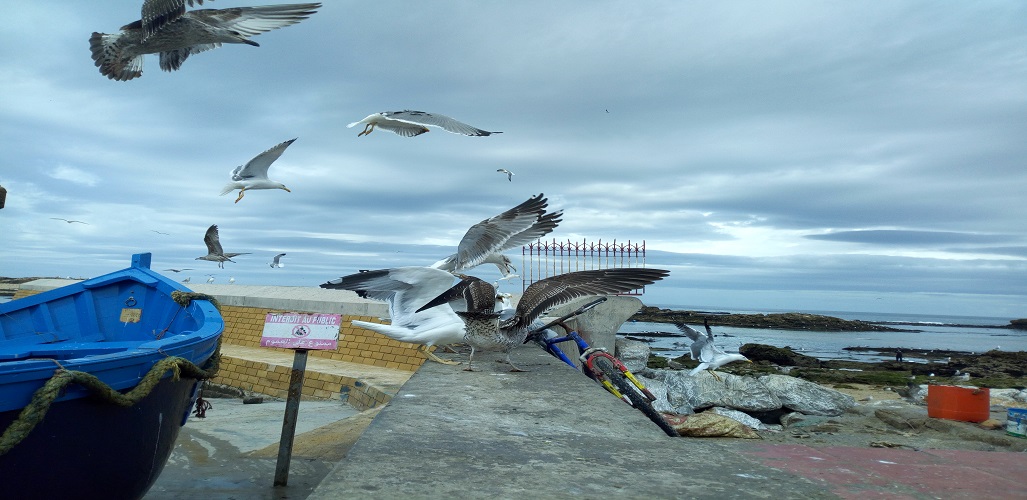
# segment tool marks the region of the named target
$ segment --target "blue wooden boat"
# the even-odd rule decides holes
[[[0,433],[9,429],[42,386],[60,370],[87,372],[123,395],[138,386],[150,369],[168,357],[180,357],[202,368],[215,352],[225,322],[209,300],[193,300],[181,305],[171,298],[174,291],[190,292],[179,283],[149,269],[151,254],[134,254],[130,268],[0,305]],[[198,378],[174,377],[168,370],[147,395],[130,407],[118,406],[76,384],[66,386],[50,406],[42,420],[5,453],[0,442],[0,496],[7,498],[140,498],[157,479],[194,404],[199,386]]]

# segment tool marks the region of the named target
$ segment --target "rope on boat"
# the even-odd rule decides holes
[[[202,368],[182,357],[167,357],[157,362],[133,389],[123,394],[112,388],[95,376],[87,372],[70,370],[59,367],[51,378],[39,389],[35,392],[31,401],[0,437],[0,456],[5,454],[27,437],[37,424],[42,421],[50,407],[68,385],[77,384],[89,390],[92,395],[108,402],[124,407],[132,406],[150,394],[168,371],[172,371],[172,380],[177,381],[183,376],[203,380],[214,378],[219,372],[221,340],[220,336],[215,351]],[[220,312],[220,304],[211,296],[199,293],[174,291],[171,295],[173,300],[185,309],[192,300],[209,300]]]

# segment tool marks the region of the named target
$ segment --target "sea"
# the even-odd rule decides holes
[[[739,347],[749,342],[790,348],[798,352],[824,360],[847,360],[865,362],[875,362],[894,358],[893,354],[868,351],[846,350],[847,347],[892,348],[927,350],[943,350],[979,353],[991,350],[1010,351],[1027,351],[1027,331],[997,327],[1007,325],[1012,318],[1006,318],[827,311],[792,311],[830,316],[851,320],[859,320],[911,331],[893,332],[829,332],[759,329],[724,326],[712,326],[716,345],[727,352],[738,352]],[[683,336],[668,337],[655,335],[651,332],[680,333],[672,323],[629,322],[622,325],[619,334],[646,341],[656,355],[672,358],[688,354],[690,340]],[[728,312],[742,314],[786,312],[782,311],[722,311],[705,309],[712,314]],[[904,357],[905,361],[927,363],[926,359],[918,358],[907,353]],[[659,306],[664,308],[697,311],[701,309],[684,306]]]

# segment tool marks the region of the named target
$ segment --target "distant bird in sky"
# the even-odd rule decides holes
[[[176,273],[187,270],[192,270],[192,268],[180,268],[182,269],[176,268],[170,268],[168,269],[164,269],[164,271],[168,271]]]
[[[354,320],[352,325],[374,331],[398,341],[420,344],[420,349],[429,359],[446,364],[459,364],[438,357],[427,349],[433,346],[464,342],[464,322],[454,312],[452,307],[446,304],[424,311],[416,311],[419,307],[448,289],[454,282],[454,276],[446,271],[425,267],[401,267],[397,268],[365,271],[339,278],[322,284],[320,288],[352,290],[363,298],[385,301],[389,304],[390,325]]]
[[[285,256],[287,254],[285,253],[281,253],[274,256],[273,261],[269,264],[271,268],[280,268],[285,266],[282,262],[281,264],[281,258]]]
[[[155,230],[150,230],[153,232],[158,233],[156,234],[166,235],[170,235],[170,233],[163,232]]]
[[[208,254],[204,256],[198,257],[194,260],[204,260],[217,262],[220,268],[224,268],[224,262],[236,262],[230,259],[236,256],[249,254],[249,252],[243,253],[225,253],[219,240],[219,231],[217,225],[213,224],[207,230],[204,236],[204,242],[208,250]]]
[[[485,263],[494,263],[504,276],[516,271],[509,258],[501,253],[536,240],[554,230],[561,220],[562,211],[546,213],[548,201],[542,193],[500,214],[484,220],[470,227],[458,244],[457,253],[435,263],[431,267],[456,273],[464,271]]]
[[[70,220],[62,218],[52,217],[50,219],[63,221],[70,224],[73,223],[77,223],[89,225],[89,224],[83,221],[75,220]]]
[[[364,124],[365,128],[358,136],[368,135],[377,127],[405,137],[413,137],[430,131],[426,126],[437,126],[451,133],[469,136],[487,136],[500,133],[487,131],[465,124],[447,116],[419,111],[404,110],[400,111],[374,113],[357,122],[350,123],[347,127],[351,128],[360,124]]]
[[[191,277],[187,277],[180,282],[184,283],[189,283],[191,281]]]
[[[523,293],[512,315],[501,317],[502,312],[495,312],[497,296],[495,288],[492,284],[473,276],[468,276],[417,310],[421,312],[458,300],[464,300],[467,310],[454,312],[466,322],[464,340],[472,347],[466,370],[472,371],[473,356],[477,350],[498,351],[504,352],[513,371],[524,371],[511,362],[510,353],[514,347],[524,342],[530,329],[542,326],[534,324],[538,319],[554,307],[583,296],[625,293],[656,282],[669,275],[669,271],[651,268],[611,268],[573,272],[552,276],[532,283]]]
[[[508,180],[508,181],[512,182],[512,178],[515,174],[512,172],[504,168],[499,168],[501,169],[497,169],[497,172],[507,174]]]
[[[280,157],[288,146],[292,144],[296,138],[283,142],[259,154],[243,166],[236,167],[231,173],[232,182],[225,185],[220,195],[224,195],[236,189],[240,190],[235,203],[239,202],[244,196],[246,190],[265,189],[280,189],[291,192],[285,185],[279,182],[270,180],[268,176],[268,170],[272,163]]]
[[[714,344],[714,336],[707,320],[704,320],[706,334],[704,335],[689,326],[682,323],[675,326],[693,341],[690,347],[690,355],[693,360],[699,360],[700,364],[691,371],[688,375],[693,376],[705,369],[711,373],[715,378],[720,379],[714,370],[726,364],[736,361],[752,362],[743,355],[737,353],[728,354]]]
[[[176,71],[190,55],[217,48],[224,43],[246,44],[259,47],[250,37],[300,22],[315,13],[322,3],[309,3],[185,11],[185,4],[193,5],[194,0],[144,0],[141,19],[123,26],[118,33],[110,34],[93,32],[89,40],[93,59],[101,74],[113,80],[126,81],[142,76],[143,58],[144,54],[159,54],[159,65],[163,71]],[[202,0],[195,0],[195,4],[202,4]]]

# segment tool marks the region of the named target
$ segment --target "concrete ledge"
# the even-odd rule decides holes
[[[187,283],[186,286],[196,292],[211,295],[224,305],[294,311],[315,311],[325,313],[359,316],[388,317],[388,308],[386,303],[361,298],[353,292],[345,290],[333,290],[309,287],[201,284]]]

